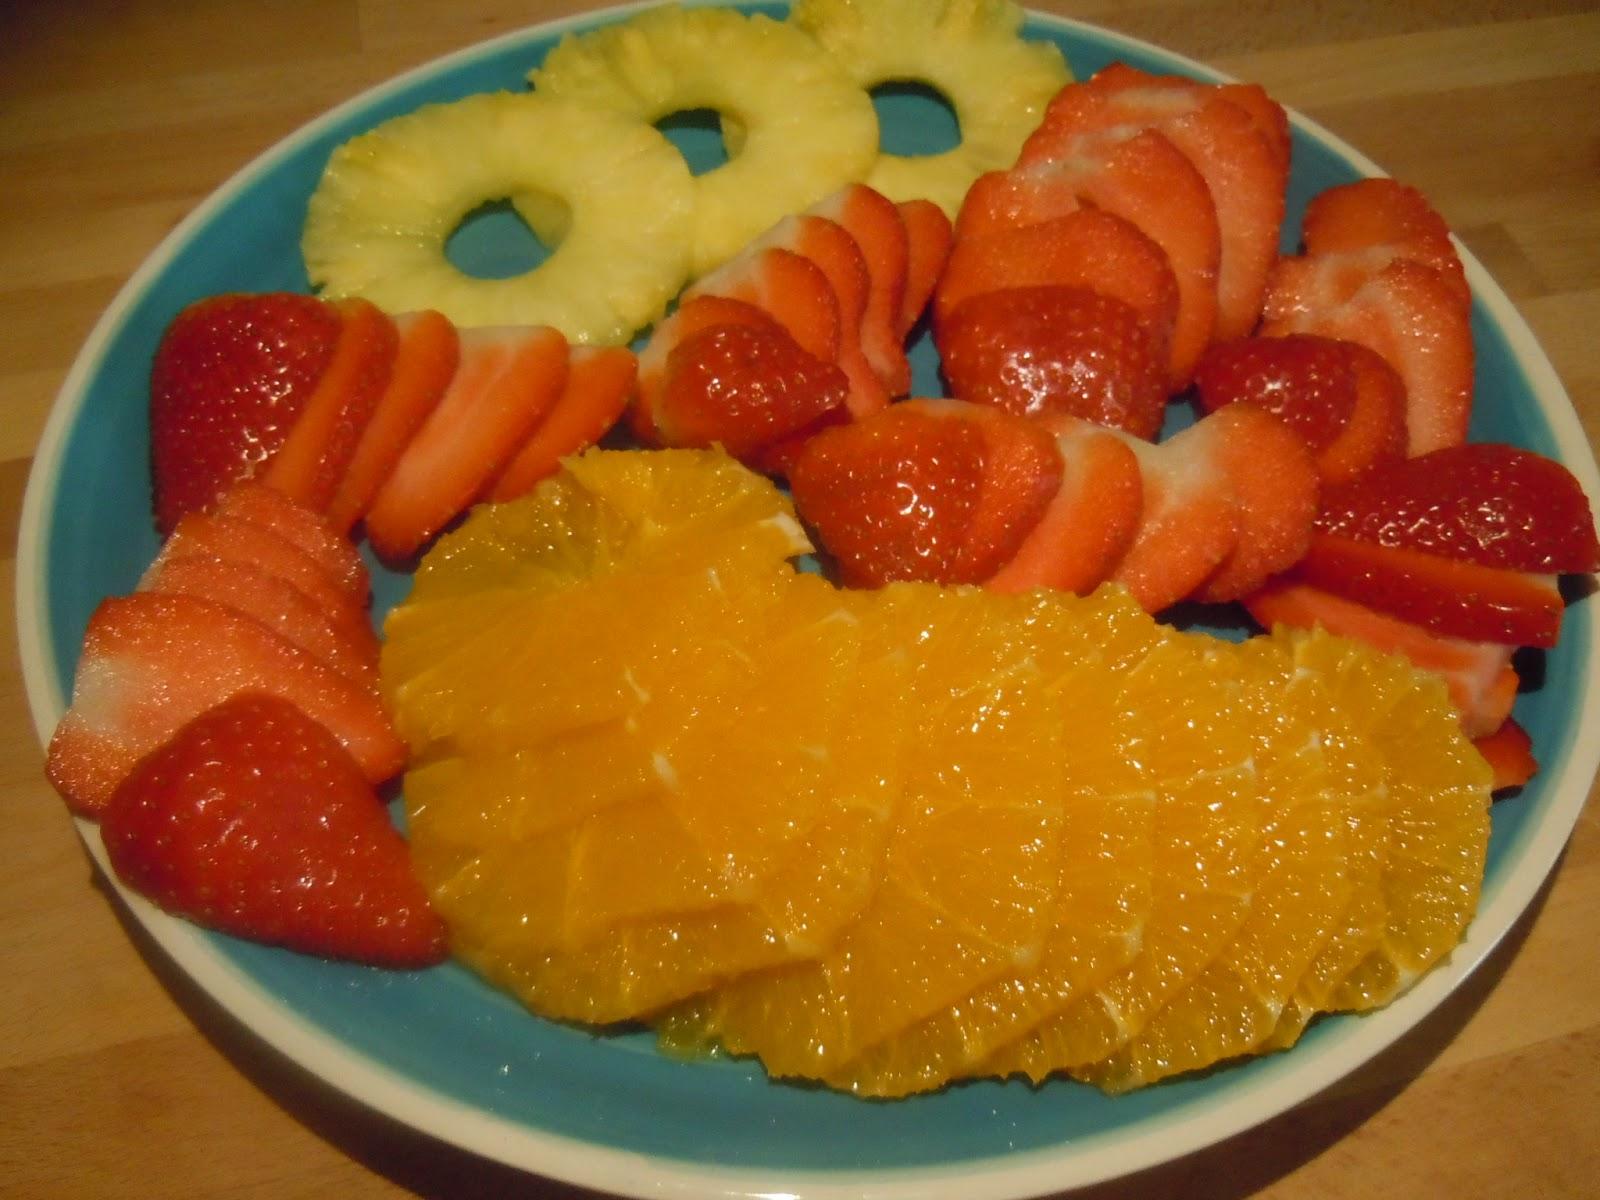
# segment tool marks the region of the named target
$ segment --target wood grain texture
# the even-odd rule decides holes
[[[588,6],[536,0],[187,0],[81,0],[69,5],[0,0],[0,510],[5,628],[11,629],[15,531],[28,464],[54,396],[92,324],[129,274],[195,204],[249,159],[321,111],[402,70],[494,35]],[[96,880],[63,808],[45,785],[10,636],[0,672],[0,1098],[0,1194],[23,1196],[121,1197],[480,1196],[573,1194],[435,1144],[337,1096],[256,1043],[171,969]],[[1600,18],[1590,0],[1273,3],[1265,0],[1085,0],[1046,7],[1138,35],[1261,83],[1430,196],[1523,312],[1563,378],[1593,444],[1600,428]],[[1374,1196],[1477,1198],[1595,1195],[1600,1189],[1600,971],[1600,837],[1593,795],[1563,859],[1531,911],[1467,986],[1410,1037],[1321,1096],[1265,1126],[1168,1166],[1085,1193],[1095,1200],[1196,1197],[1320,1200]]]

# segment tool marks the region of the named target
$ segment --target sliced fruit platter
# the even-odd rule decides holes
[[[847,63],[892,5],[808,3],[756,27],[806,106],[740,106],[723,88],[775,89],[717,38],[752,36],[742,14],[656,9],[510,37],[387,86],[291,138],[200,209],[117,300],[67,385],[30,486],[19,589],[30,693],[56,785],[160,944],[243,1021],[338,1086],[459,1144],[537,1171],[624,1191],[634,1154],[683,1189],[825,1191],[873,1178],[885,1194],[925,1194],[930,1169],[959,1194],[1018,1195],[1106,1177],[1198,1146],[1290,1105],[1401,1035],[1445,995],[1520,913],[1562,846],[1596,766],[1578,735],[1596,720],[1591,617],[1555,580],[1596,570],[1593,463],[1557,382],[1513,311],[1424,199],[1246,85],[1213,86],[1202,69],[1104,33],[995,6],[950,4],[948,63],[994,53],[981,67],[883,66],[950,89],[961,151],[919,161],[878,152],[934,111],[881,112],[837,69],[807,74],[814,38]],[[513,202],[449,236],[452,260],[500,261],[521,223],[558,251],[555,285],[461,279],[439,253],[466,206],[502,190]],[[691,176],[650,121],[719,107],[732,167]],[[569,132],[519,156],[460,155],[462,128]],[[803,195],[752,185],[776,144],[832,181]],[[667,45],[674,64],[704,57],[692,91],[653,96],[648,56]],[[529,777],[566,779],[582,820],[525,805]],[[403,770],[413,856],[372,795]],[[963,102],[1000,77],[1017,122]],[[813,548],[827,583],[788,564]],[[1301,1042],[1212,1075],[1187,1072]]]

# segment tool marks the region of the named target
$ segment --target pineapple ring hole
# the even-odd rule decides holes
[[[443,253],[452,266],[473,279],[512,279],[536,269],[552,255],[565,236],[571,221],[571,209],[563,199],[547,193],[519,193],[514,202],[509,198],[492,199],[467,212],[446,239]]]
[[[683,157],[693,175],[701,176],[726,165],[737,152],[736,142],[727,135],[725,118],[714,108],[695,108],[673,111],[654,122],[655,127],[666,136]]]
[[[919,79],[885,80],[869,89],[884,140],[880,148],[882,153],[908,158],[929,157],[953,151],[962,143],[962,133],[958,114],[950,99],[936,87]]]

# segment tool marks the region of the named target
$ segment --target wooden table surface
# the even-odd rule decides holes
[[[58,5],[11,0],[0,7],[0,501],[5,627],[11,628],[15,532],[32,453],[58,387],[94,321],[157,241],[229,174],[320,111],[401,70],[493,35],[586,6],[569,0],[184,0],[84,0]],[[435,1144],[336,1096],[254,1042],[166,964],[97,880],[62,807],[45,784],[11,638],[6,639],[0,694],[0,1194],[22,1196],[341,1196],[565,1194],[562,1190]],[[1600,15],[1589,0],[1241,4],[1234,0],[1085,0],[1048,7],[1135,34],[1259,82],[1428,194],[1519,307],[1555,364],[1594,444],[1600,422]],[[1593,795],[1551,883],[1484,968],[1411,1036],[1329,1092],[1258,1129],[1166,1167],[1088,1193],[1093,1197],[1515,1197],[1600,1195],[1600,837]]]

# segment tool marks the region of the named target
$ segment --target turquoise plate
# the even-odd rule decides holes
[[[1584,801],[1600,752],[1592,603],[1575,605],[1559,649],[1547,655],[1542,685],[1519,698],[1515,715],[1531,731],[1544,773],[1518,797],[1497,804],[1481,911],[1458,952],[1384,1012],[1317,1023],[1295,1050],[1113,1100],[1070,1082],[1032,1088],[981,1082],[902,1102],[876,1103],[767,1081],[757,1067],[732,1062],[682,1063],[658,1055],[646,1035],[600,1037],[535,1019],[455,965],[406,975],[338,965],[207,934],[126,896],[130,909],[180,968],[244,1024],[305,1068],[376,1109],[451,1143],[529,1171],[627,1195],[1009,1197],[1058,1191],[1162,1162],[1249,1127],[1311,1095],[1400,1037],[1444,998],[1510,927],[1552,867]],[[134,275],[97,326],[70,373],[42,440],[25,502],[18,568],[18,622],[28,696],[41,739],[62,713],[86,620],[102,596],[129,591],[158,547],[150,522],[145,378],[161,329],[187,301],[224,290],[308,289],[297,246],[306,201],[334,145],[416,105],[498,88],[514,88],[562,33],[616,18],[609,12],[520,32],[433,63],[352,100],[270,150],[209,198]],[[1500,290],[1469,256],[1480,364],[1473,438],[1512,441],[1565,460],[1592,494],[1600,494],[1590,449],[1555,373]],[[1059,43],[1079,78],[1118,57],[1153,70],[1217,78],[1201,65],[1102,30],[1033,15],[1027,33]],[[1375,165],[1307,121],[1296,118],[1290,228],[1307,198],[1324,187],[1378,171]],[[886,145],[896,150],[937,148],[949,119],[928,100],[904,93],[881,101]],[[405,578],[378,572],[379,612],[404,592]],[[937,393],[930,347],[915,350],[919,389]],[[707,149],[693,129],[677,133],[691,158]],[[95,826],[79,825],[88,849],[105,864]]]

